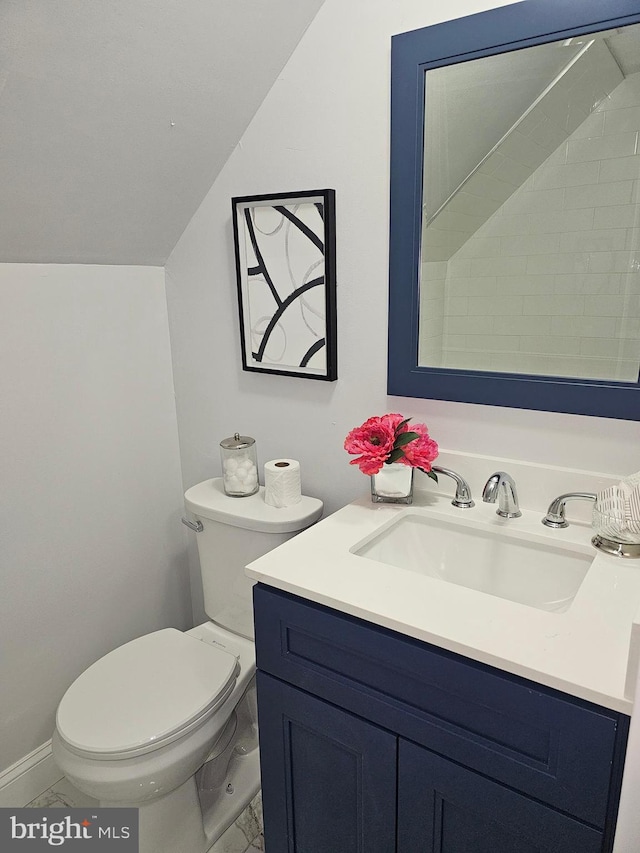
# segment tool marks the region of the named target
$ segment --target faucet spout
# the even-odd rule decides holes
[[[484,488],[482,497],[484,502],[495,503],[498,499],[498,508],[495,512],[500,516],[506,518],[516,518],[522,515],[519,506],[516,486],[512,477],[507,472],[499,471],[493,474],[487,481]]]
[[[465,479],[455,472],[450,469],[433,465],[430,469],[437,474],[445,475],[452,478],[456,485],[456,490],[455,495],[451,502],[453,506],[464,509],[473,507],[475,505],[472,497],[470,488]]]

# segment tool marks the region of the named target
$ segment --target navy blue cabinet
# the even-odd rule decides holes
[[[629,721],[627,717],[260,584],[254,590],[260,736],[266,845],[270,853],[489,853],[609,853],[612,845]]]

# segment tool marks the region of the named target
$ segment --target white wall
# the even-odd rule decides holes
[[[261,462],[283,454],[301,460],[304,491],[323,499],[330,512],[366,491],[368,484],[341,447],[347,431],[371,415],[396,410],[425,420],[443,448],[620,474],[640,469],[640,423],[416,399],[389,398],[386,394],[386,350],[389,170],[389,62],[391,34],[491,7],[485,0],[460,0],[439,6],[418,0],[356,2],[326,1],[170,257],[166,270],[183,473],[185,486],[219,474],[218,441],[238,430],[256,437]],[[230,199],[234,195],[334,187],[337,194],[337,234],[339,381],[329,384],[302,379],[251,374],[241,371]]]
[[[182,497],[163,270],[158,268],[2,264],[0,268],[0,446],[2,450],[0,508],[0,772],[51,737],[56,706],[71,681],[93,661],[116,646],[143,633],[169,625],[186,628],[191,620],[183,528],[180,522]]]

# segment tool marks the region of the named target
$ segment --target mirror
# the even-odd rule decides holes
[[[392,44],[392,117],[389,393],[634,419],[640,414],[640,1],[616,0],[607,4],[607,21],[596,2],[531,0],[395,37]]]

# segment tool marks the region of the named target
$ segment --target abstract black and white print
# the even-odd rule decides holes
[[[244,369],[281,373],[331,380],[336,378],[335,357],[335,237],[333,191],[323,190],[284,196],[261,196],[234,200],[234,223]]]

